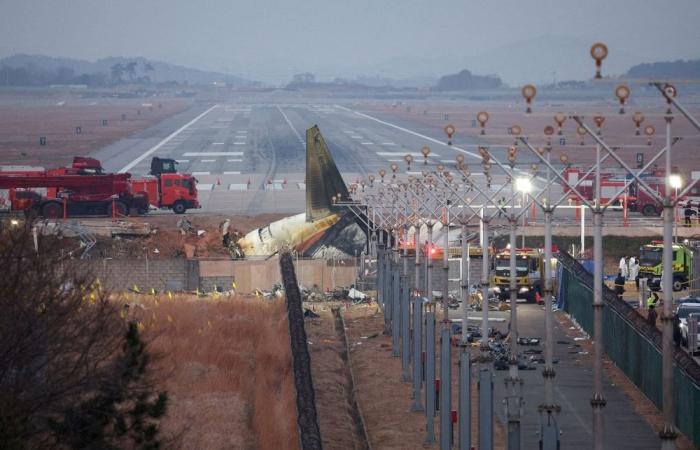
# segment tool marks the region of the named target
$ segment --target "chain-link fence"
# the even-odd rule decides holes
[[[650,325],[628,304],[616,298],[612,290],[604,286],[603,291],[604,308],[603,313],[603,348],[608,356],[658,408],[662,409],[662,334],[657,328]],[[677,426],[696,446],[700,445],[700,367],[694,359],[680,349],[674,349],[674,401]],[[593,276],[577,261],[565,252],[559,252],[559,261],[562,265],[559,294],[559,304],[562,309],[572,316],[587,333],[593,334]]]

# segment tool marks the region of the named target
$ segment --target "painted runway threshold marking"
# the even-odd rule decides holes
[[[134,167],[149,156],[189,127],[195,123],[214,109],[218,107],[218,104],[211,107],[171,134],[147,151],[138,157],[118,171],[120,173],[125,173]]]

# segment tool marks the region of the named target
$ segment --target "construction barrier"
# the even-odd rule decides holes
[[[603,286],[603,348],[606,354],[647,397],[660,409],[662,408],[662,333],[655,327],[648,324],[640,314],[624,301],[619,300],[607,286]],[[695,445],[700,447],[700,366],[687,353],[674,347],[674,398],[676,425]],[[593,334],[593,276],[577,261],[566,252],[560,251],[558,258],[560,264],[558,306],[567,313],[589,334]]]

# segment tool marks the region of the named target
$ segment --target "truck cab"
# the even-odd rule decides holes
[[[131,180],[132,192],[141,192],[147,194],[151,206],[158,209],[171,209],[178,214],[183,214],[189,209],[200,208],[197,195],[196,180],[192,175],[178,173],[176,168],[177,162],[172,159],[154,157],[151,162],[151,168],[150,173],[153,177]]]
[[[545,270],[545,254],[544,249],[534,248],[516,248],[516,274],[517,298],[522,298],[529,302],[535,302],[538,293],[542,294],[544,290]],[[510,299],[510,249],[508,248],[496,254],[492,271],[491,284],[495,293],[502,300]],[[556,274],[557,260],[555,256],[558,250],[554,245],[552,249],[551,272],[551,281],[553,290],[556,291]]]
[[[534,301],[537,292],[541,292],[541,283],[543,268],[543,256],[541,251],[537,249],[527,248],[520,248],[516,250],[516,271],[517,297],[526,299],[528,301]],[[502,301],[510,298],[510,248],[498,253],[495,258],[491,282],[495,292]]]
[[[652,241],[650,244],[644,245],[640,248],[639,267],[639,278],[647,278],[650,289],[655,290],[659,290],[661,286],[663,267],[663,242],[659,241]],[[693,253],[691,249],[683,245],[673,243],[673,291],[679,291],[687,287],[692,274],[692,263]]]

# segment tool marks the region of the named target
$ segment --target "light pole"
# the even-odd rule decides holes
[[[520,177],[515,180],[515,187],[518,192],[522,193],[522,211],[526,211],[526,199],[528,195],[532,190],[532,184],[529,178],[525,177]],[[522,246],[520,247],[525,248],[525,234],[526,212],[523,215]]]
[[[675,199],[674,208],[674,220],[675,224],[674,241],[676,244],[678,241],[678,212],[677,214],[678,206],[678,190],[683,186],[683,181],[680,175],[676,174],[670,174],[668,177],[668,181],[671,188],[675,189],[675,194],[674,201]]]

